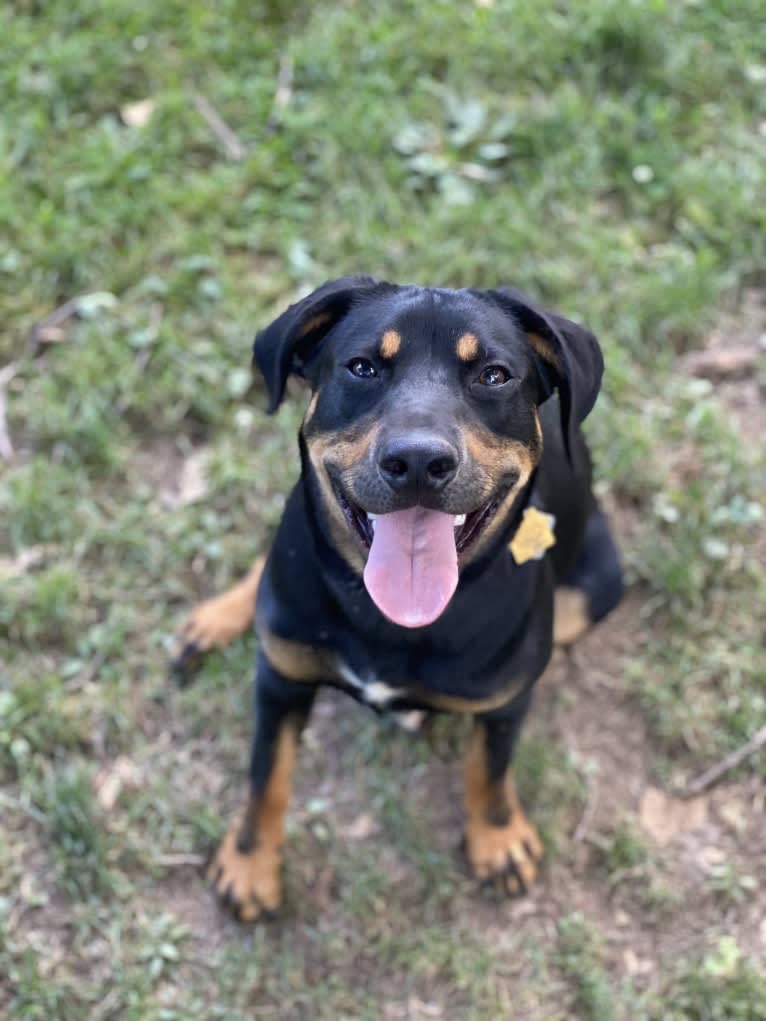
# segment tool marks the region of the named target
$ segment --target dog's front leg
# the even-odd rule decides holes
[[[516,698],[510,705],[494,712],[476,717],[465,762],[466,849],[470,865],[477,878],[493,882],[510,894],[523,893],[535,879],[543,848],[537,831],[525,814],[516,793],[511,762],[515,744],[531,698],[528,692]]]
[[[276,672],[261,652],[258,661],[255,686],[255,725],[250,764],[250,792],[244,811],[226,835],[208,870],[208,875],[219,895],[241,921],[252,922],[264,913],[276,911],[281,901],[281,847],[284,839],[285,819],[292,783],[292,776],[301,732],[308,718],[316,692],[314,684],[289,681]]]

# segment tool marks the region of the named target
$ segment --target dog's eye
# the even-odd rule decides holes
[[[348,363],[347,368],[354,376],[364,379],[369,379],[377,376],[377,370],[371,361],[363,358],[356,358]]]
[[[492,365],[485,368],[479,376],[478,381],[480,384],[491,387],[498,387],[509,381],[510,375],[508,371],[503,367],[499,365]]]

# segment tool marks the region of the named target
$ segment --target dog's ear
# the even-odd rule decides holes
[[[593,408],[600,388],[603,371],[603,356],[596,337],[587,329],[559,315],[542,309],[511,287],[486,292],[513,320],[525,333],[534,352],[546,393],[550,394],[554,388],[559,390],[562,431],[567,453],[570,453],[573,430],[584,420]]]
[[[356,300],[386,286],[368,276],[354,275],[327,282],[306,297],[291,306],[273,322],[256,336],[254,344],[253,361],[263,376],[269,393],[269,413],[274,412],[282,400],[288,376],[292,374],[303,375],[304,366],[317,351],[322,339],[347,313]]]

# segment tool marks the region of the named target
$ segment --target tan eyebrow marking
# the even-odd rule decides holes
[[[385,359],[393,358],[398,352],[401,346],[401,336],[396,330],[390,329],[385,331],[381,339],[380,352],[381,357]]]
[[[560,361],[550,341],[534,333],[529,332],[527,335],[530,342],[535,351],[546,361],[559,371],[561,368]]]
[[[457,342],[456,352],[459,359],[464,362],[469,362],[477,358],[479,353],[479,342],[477,338],[473,333],[468,332],[461,335]]]

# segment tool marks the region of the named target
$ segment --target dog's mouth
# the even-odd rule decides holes
[[[477,541],[496,513],[506,492],[506,488],[472,511],[457,515],[420,506],[377,515],[369,513],[338,490],[338,501],[348,524],[369,551],[364,571],[364,582],[369,594],[380,611],[395,623],[410,628],[427,626],[441,616],[454,594],[458,581],[458,558]]]
[[[507,486],[501,493],[497,494],[477,509],[473,511],[453,516],[453,522],[455,546],[458,555],[462,554],[477,540],[493,518],[507,491]],[[337,499],[348,524],[368,550],[372,547],[374,538],[376,521],[385,516],[368,513],[338,490],[336,490]]]

